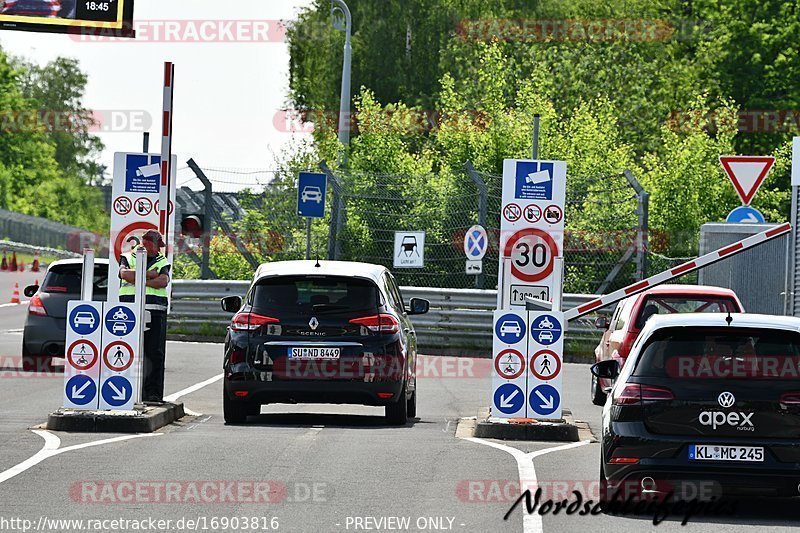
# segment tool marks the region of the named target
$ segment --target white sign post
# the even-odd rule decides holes
[[[504,161],[499,275],[501,280],[498,289],[498,309],[524,309],[527,295],[548,301],[553,294],[555,277],[554,273],[555,259],[562,256],[563,248],[565,198],[566,194],[566,163],[562,161],[533,161],[508,159]]]
[[[141,243],[141,237],[149,230],[159,230],[160,222],[161,168],[159,155],[135,153],[115,153],[112,192],[111,235],[109,250],[109,279],[108,302],[119,302],[119,278],[120,258],[136,249]],[[169,235],[163,237],[166,243],[175,243],[174,209],[176,193],[174,186],[171,191]],[[175,183],[175,170],[177,166],[177,156],[173,156],[171,166],[173,178],[170,182]],[[171,265],[173,261],[173,246],[167,246],[167,258]]]
[[[394,268],[424,268],[424,262],[425,232],[405,231],[395,231],[394,252]]]
[[[69,301],[67,311],[67,321],[65,351],[64,382],[64,397],[63,404],[65,408],[94,410],[98,408],[98,395],[100,375],[100,350],[102,343],[102,326],[103,306],[102,302],[80,301]]]
[[[479,225],[474,225],[465,233],[464,244],[464,249],[467,260],[465,268],[466,274],[478,275],[483,273],[483,260],[488,250],[488,235],[486,229]]]
[[[561,161],[504,160],[503,195],[498,293],[498,308],[494,316],[492,415],[499,418],[561,419],[562,414],[562,370],[565,323],[560,307],[563,280],[562,265],[566,187],[566,163]],[[554,299],[554,310],[546,313],[524,311],[528,297],[546,300]]]

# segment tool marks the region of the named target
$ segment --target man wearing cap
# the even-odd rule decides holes
[[[146,292],[145,308],[150,314],[150,325],[144,336],[144,379],[142,400],[148,402],[163,402],[166,340],[166,324],[168,305],[167,287],[170,281],[170,264],[160,250],[166,246],[159,232],[152,230],[142,236],[142,244],[147,251]],[[119,277],[122,281],[120,289],[120,300],[124,302],[133,302],[135,293],[135,270],[136,266],[135,251],[121,257]]]

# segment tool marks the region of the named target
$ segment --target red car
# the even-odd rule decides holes
[[[606,317],[599,317],[595,323],[596,327],[605,331],[595,351],[596,362],[612,359],[619,361],[620,368],[624,365],[633,344],[648,318],[655,314],[690,313],[737,313],[744,312],[743,306],[735,293],[730,289],[708,286],[678,285],[661,285],[625,299],[619,302],[610,320]],[[596,405],[604,405],[606,400],[606,391],[611,385],[610,380],[593,376],[590,391],[592,402]]]

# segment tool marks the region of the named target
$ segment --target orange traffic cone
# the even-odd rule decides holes
[[[9,271],[13,271],[11,272],[17,271],[17,260],[15,251],[13,252],[12,253],[12,257],[11,261],[9,265]]]
[[[7,253],[3,252],[2,262],[0,265],[0,270],[5,271],[9,270],[8,269],[8,263],[7,259],[6,254]]]
[[[12,296],[10,303],[15,304],[20,304],[19,286],[18,283],[15,283],[15,287]]]
[[[31,271],[34,272],[39,272],[40,270],[39,261],[39,257],[38,253],[34,253],[32,266]]]
[[[26,271],[25,270],[25,264],[23,259],[20,259],[19,267],[19,271],[22,272]]]

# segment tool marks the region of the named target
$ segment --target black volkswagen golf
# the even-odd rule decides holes
[[[416,334],[408,316],[427,313],[429,305],[426,300],[412,298],[407,309],[395,279],[385,267],[370,264],[332,261],[289,261],[261,265],[245,297],[232,296],[222,299],[222,309],[234,313],[225,342],[223,409],[226,423],[244,423],[248,415],[258,415],[262,405],[272,403],[334,403],[384,406],[387,424],[402,425],[416,415]]]
[[[634,344],[631,354],[621,371],[613,359],[592,366],[594,375],[616,380],[603,410],[600,483],[608,488],[602,496],[626,499],[631,493],[680,496],[684,499],[703,499],[735,492],[771,493],[781,496],[797,496],[800,492],[800,318],[748,314],[677,314],[651,319]]]

